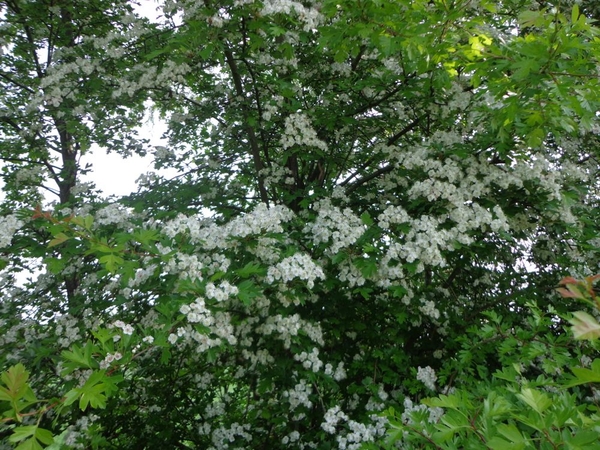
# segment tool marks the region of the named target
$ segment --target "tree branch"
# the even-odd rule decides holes
[[[35,91],[29,87],[19,82],[14,80],[13,78],[8,76],[5,72],[0,72],[0,76],[9,82],[22,89],[27,91],[32,94],[36,92]]]
[[[242,109],[242,113],[244,120],[244,127],[250,144],[252,156],[256,173],[258,185],[261,201],[268,205],[269,201],[267,192],[262,179],[260,172],[264,167],[264,164],[260,155],[260,151],[257,138],[253,128],[249,123],[248,119],[249,117],[246,105]],[[238,67],[231,50],[224,50],[227,64],[231,72],[236,92],[243,99],[245,94],[241,77]]]
[[[378,177],[393,170],[394,165],[390,163],[374,172],[359,179],[348,187],[346,190],[347,194],[352,192],[362,185],[373,179]],[[389,138],[386,143],[388,145],[392,145],[403,136],[410,132],[417,126],[424,116],[420,116],[414,120],[409,124],[397,133]],[[357,171],[341,183],[342,187],[347,184],[361,171]]]

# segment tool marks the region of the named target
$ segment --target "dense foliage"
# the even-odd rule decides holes
[[[0,0],[0,157],[3,183],[0,210],[0,404],[3,414],[0,435],[6,448],[223,449],[493,448],[599,448],[597,325],[577,300],[595,301],[594,278],[563,280],[562,297],[555,289],[565,276],[587,277],[599,271],[600,42],[596,2],[543,1],[395,0],[164,0],[157,21],[142,18],[126,0]],[[153,154],[156,169],[173,168],[179,175],[143,174],[136,194],[107,199],[95,187],[81,182],[80,156],[96,147],[124,155]],[[153,111],[168,124],[167,145],[151,147],[136,128]]]

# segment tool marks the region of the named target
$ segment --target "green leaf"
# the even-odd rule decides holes
[[[92,354],[98,351],[98,349],[89,339],[83,349],[76,344],[71,345],[72,350],[65,350],[60,354],[67,360],[75,364],[66,364],[65,367],[68,372],[78,368],[86,368],[93,369],[98,367],[97,362],[93,359]]]
[[[109,246],[108,243],[104,242],[97,242],[92,244],[90,249],[90,253],[106,253],[110,254],[115,252],[115,249]]]
[[[504,397],[498,394],[493,390],[484,401],[484,410],[486,415],[490,417],[501,416],[508,413],[512,411],[513,407],[511,403]]]
[[[63,405],[68,406],[72,404],[78,399],[81,394],[78,388],[74,388],[69,391],[65,394],[64,399]]]
[[[249,306],[252,302],[253,299],[261,294],[261,290],[257,286],[252,280],[246,280],[238,285],[238,297],[244,305]]]
[[[540,128],[535,128],[528,134],[527,139],[528,146],[533,148],[538,147],[542,144],[543,141],[546,136],[546,134],[544,130]]]
[[[444,427],[444,429],[434,432],[432,436],[433,440],[437,443],[442,443],[447,441],[453,437],[456,433],[456,430],[452,429],[453,428]]]
[[[149,229],[142,229],[138,230],[135,230],[133,234],[134,239],[140,243],[144,245],[149,245],[152,243],[157,241],[159,237],[157,230]]]
[[[11,401],[12,399],[12,397],[8,389],[2,386],[0,386],[0,400],[3,401]]]
[[[457,410],[454,410],[443,415],[440,420],[448,427],[457,431],[461,429],[468,429],[471,427],[469,419],[462,413]]]
[[[66,260],[52,257],[49,257],[44,259],[44,263],[45,263],[49,271],[54,274],[58,274],[64,269],[66,264]]]
[[[582,311],[573,312],[573,317],[568,321],[573,325],[571,328],[575,339],[584,340],[582,339],[593,340],[600,338],[600,325],[594,317],[587,313]]]
[[[93,373],[82,387],[70,390],[65,396],[64,405],[68,406],[72,404],[79,398],[79,409],[85,410],[89,404],[94,408],[105,408],[106,404],[107,394],[117,389],[116,383],[121,382],[124,378],[120,376],[107,377],[104,370]]]
[[[147,61],[149,61],[169,52],[172,52],[173,50],[170,46],[166,46],[161,48],[160,48],[153,51],[149,53],[144,56]]]
[[[578,20],[580,15],[579,8],[577,4],[578,3],[574,3],[571,13],[571,21],[572,23],[576,23]]]
[[[111,273],[115,273],[119,267],[123,264],[123,258],[115,254],[108,254],[99,258],[99,262],[104,265],[107,270]]]
[[[530,388],[523,388],[517,396],[520,400],[527,404],[536,411],[541,414],[548,408],[552,405],[552,401],[546,394],[534,389]]]
[[[72,218],[72,222],[76,225],[80,226],[87,230],[90,230],[93,224],[94,220],[93,216],[89,215],[87,215],[83,217],[74,217]]]
[[[511,443],[515,444],[519,443],[523,444],[525,443],[525,439],[517,427],[513,424],[504,424],[502,423],[497,425],[497,431],[503,436],[508,439]]]
[[[50,248],[61,244],[65,242],[69,239],[70,239],[66,234],[62,233],[58,233],[49,243],[48,246]]]
[[[422,404],[432,407],[438,407],[456,409],[460,408],[461,404],[461,400],[458,396],[454,395],[442,395],[432,398],[427,398],[422,400]]]
[[[13,434],[9,437],[9,441],[13,443],[23,440],[35,435],[37,429],[37,425],[32,425],[28,426],[22,426],[18,427],[13,430]]]
[[[575,449],[579,449],[581,448],[585,449],[596,450],[600,447],[599,442],[600,438],[600,434],[596,431],[590,430],[578,430],[567,442],[569,448]]]
[[[583,368],[574,367],[575,368],[571,368],[572,373],[573,372],[577,379],[570,382],[565,385],[567,387],[572,387],[578,385],[592,383],[600,383],[600,374],[599,372]]]
[[[492,450],[519,450],[523,448],[523,446],[518,446],[499,437],[494,436],[486,443],[488,447]]]
[[[338,264],[348,259],[349,256],[348,253],[342,250],[342,251],[339,252],[332,257],[331,260],[333,264]]]
[[[355,260],[355,265],[360,271],[363,277],[367,279],[371,277],[377,273],[378,269],[378,265],[376,260],[372,259],[366,259],[362,258],[364,259],[359,259]]]
[[[240,277],[244,278],[248,278],[253,275],[262,275],[266,274],[266,269],[259,264],[255,262],[249,262],[242,268],[237,270],[236,272]]]
[[[35,437],[31,437],[31,438],[27,440],[22,442],[20,445],[15,448],[15,450],[43,450],[43,448],[39,443]]]
[[[19,363],[7,369],[7,371],[3,372],[1,377],[3,382],[7,387],[6,391],[3,393],[10,398],[8,399],[14,401],[20,399],[25,393],[28,387],[27,382],[29,375],[23,364]]]
[[[218,271],[211,275],[211,276],[209,280],[212,282],[215,282],[223,278],[224,278],[227,273],[222,271]]]
[[[100,329],[92,331],[92,335],[102,344],[104,344],[108,341],[112,341],[112,340],[115,335],[114,331],[104,328],[100,328]],[[91,358],[91,353],[90,356]]]
[[[79,402],[79,408],[83,411],[88,407],[104,409],[106,406],[106,397],[105,392],[112,389],[105,382],[106,377],[105,370],[100,370],[92,373],[88,379],[82,387],[77,389],[80,393]]]
[[[543,16],[544,12],[537,10],[527,10],[519,14],[518,19],[520,27],[527,27],[538,26],[545,21]]]
[[[88,406],[95,408],[104,409],[106,406],[106,396],[104,395],[105,389],[105,384],[98,384],[93,386],[82,389],[81,395],[79,401],[79,407],[82,411],[86,410]]]
[[[373,289],[365,287],[359,287],[361,288],[357,288],[352,292],[354,293],[358,293],[366,300],[368,300],[369,299],[371,294],[373,291]]]
[[[363,224],[369,226],[373,225],[374,222],[369,213],[365,211],[365,212],[361,214],[360,218]]]
[[[40,428],[38,427],[35,433],[35,438],[43,444],[47,445],[51,445],[54,441],[54,440],[52,432],[46,429]]]

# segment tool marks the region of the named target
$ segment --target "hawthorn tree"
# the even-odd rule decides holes
[[[466,440],[484,449],[551,445],[593,449],[598,437],[597,395],[592,374],[579,383],[568,380],[568,367],[598,373],[594,345],[575,342],[564,325],[575,306],[553,290],[565,275],[587,276],[598,271],[598,67],[600,51],[594,3],[450,1],[164,1],[157,24],[136,16],[128,2],[103,0],[63,2],[9,0],[1,2],[2,38],[0,125],[4,188],[0,233],[2,304],[2,437],[17,448],[281,448],[356,449],[364,447],[461,448]],[[175,168],[179,175],[168,180],[157,173],[142,176],[138,192],[116,200],[78,186],[78,156],[95,144],[125,156],[131,151],[153,153],[156,168]],[[137,137],[135,127],[150,107],[168,123],[167,145],[153,148]],[[484,413],[493,418],[463,435],[464,424],[442,408],[470,410],[476,418],[483,398],[506,407]],[[540,422],[510,418],[519,401],[540,415]],[[563,407],[551,421],[546,400],[555,392]],[[56,198],[41,197],[44,188],[57,194]],[[432,393],[443,396],[418,403]]]

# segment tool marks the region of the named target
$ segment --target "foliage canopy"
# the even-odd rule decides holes
[[[600,42],[596,2],[331,0],[164,0],[157,21],[141,17],[132,2],[121,0],[0,0],[0,157],[3,183],[0,210],[0,404],[3,414],[0,433],[8,448],[193,448],[346,449],[371,448],[597,448],[599,435],[597,343],[575,341],[565,324],[574,319],[576,337],[597,338],[597,322],[571,299],[594,299],[593,278],[567,281],[560,297],[555,288],[564,276],[586,277],[599,271],[599,76]],[[80,157],[96,147],[123,155],[152,154],[156,169],[176,169],[175,178],[153,173],[142,175],[137,193],[110,199],[81,179]],[[151,146],[137,127],[154,111],[168,124],[165,146]]]

